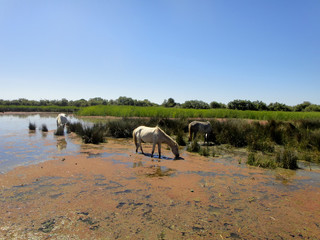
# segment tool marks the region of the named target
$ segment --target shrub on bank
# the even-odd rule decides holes
[[[84,142],[84,143],[89,144],[87,143],[97,144],[105,142],[104,134],[105,132],[105,126],[104,126],[101,124],[95,124],[92,126],[84,126],[83,129],[82,138]]]

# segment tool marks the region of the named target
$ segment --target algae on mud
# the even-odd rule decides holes
[[[320,234],[320,227],[317,221],[320,217],[320,173],[316,170],[311,171],[299,169],[295,171],[282,169],[270,170],[246,166],[245,155],[239,151],[232,153],[217,149],[218,157],[205,157],[180,149],[184,160],[173,161],[170,150],[163,149],[164,158],[158,159],[136,153],[131,139],[120,139],[108,138],[107,142],[99,145],[83,144],[80,138],[73,134],[55,138],[49,124],[49,131],[44,140],[41,134],[29,135],[26,123],[25,128],[27,138],[20,138],[21,131],[17,131],[14,140],[6,143],[6,149],[11,152],[10,143],[23,148],[31,142],[30,149],[35,149],[30,153],[40,156],[44,160],[31,165],[19,167],[0,175],[0,239],[123,239],[127,238],[134,239],[220,239],[225,238],[258,239],[262,237],[272,239],[317,239]],[[63,137],[68,145],[61,151],[54,149]],[[151,149],[152,145],[145,145],[146,151]],[[17,139],[21,139],[22,144],[16,144]],[[24,154],[15,157],[24,159]],[[43,147],[43,140],[48,148]]]

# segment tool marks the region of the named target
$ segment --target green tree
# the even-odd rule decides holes
[[[210,108],[217,109],[222,108],[226,108],[226,105],[222,103],[219,103],[215,101],[212,101],[210,104]]]
[[[163,101],[162,106],[167,107],[175,107],[176,105],[175,100],[172,98],[167,99],[169,100],[164,100],[164,103]]]
[[[311,103],[307,101],[302,102],[304,103],[299,104],[294,107],[294,111],[298,112],[305,111],[305,109],[311,105]]]
[[[182,104],[182,108],[201,109],[208,109],[210,108],[209,104],[202,101],[196,100],[189,100],[191,101],[186,101],[186,102]]]

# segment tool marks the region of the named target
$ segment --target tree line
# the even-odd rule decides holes
[[[165,99],[161,105],[153,103],[146,99],[142,100],[138,100],[127,97],[122,96],[115,100],[109,100],[101,98],[102,97],[91,98],[88,100],[83,99],[75,100],[67,100],[65,97],[60,100],[29,100],[24,98],[20,98],[15,100],[4,100],[0,99],[0,105],[5,106],[59,106],[82,107],[92,106],[99,105],[118,105],[141,106],[161,106],[169,108],[178,108],[201,109],[228,109],[241,110],[264,111],[280,111],[311,112],[320,112],[320,105],[313,104],[307,101],[304,102],[295,106],[289,106],[285,104],[276,102],[274,103],[267,104],[261,101],[239,100],[234,100],[226,104],[220,103],[213,100],[210,104],[200,100],[189,100],[182,103],[178,103],[172,98]]]

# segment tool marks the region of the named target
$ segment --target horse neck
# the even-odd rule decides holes
[[[159,129],[163,137],[163,142],[167,144],[171,147],[175,145],[175,143],[173,139],[168,135],[160,129]]]

